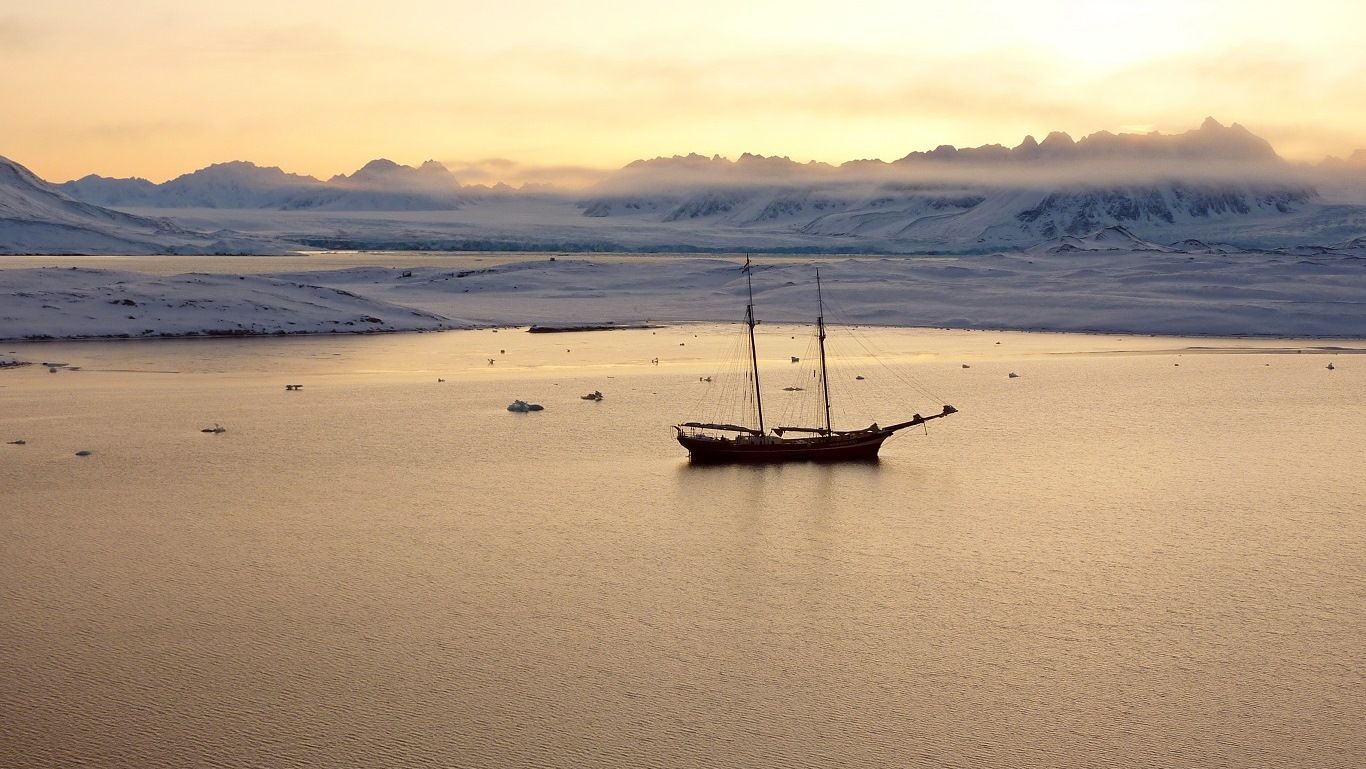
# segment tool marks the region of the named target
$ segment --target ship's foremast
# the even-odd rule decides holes
[[[819,268],[816,269],[816,276],[818,299],[818,314],[817,323],[820,354],[822,394],[823,394],[825,419],[825,428],[827,436],[832,434],[830,397],[829,393],[825,341],[827,336],[823,317],[823,298],[821,287]]]

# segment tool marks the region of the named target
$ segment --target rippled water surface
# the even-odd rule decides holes
[[[81,368],[0,370],[0,439],[28,444],[0,446],[0,767],[1012,766],[1359,767],[1366,761],[1366,479],[1366,356],[1309,349],[1329,344],[884,330],[870,333],[889,366],[862,359],[834,370],[847,427],[939,410],[928,396],[874,389],[903,373],[962,412],[889,441],[877,465],[692,468],[666,426],[690,417],[734,340],[734,329],[708,326],[574,335],[530,335],[510,330],[391,336],[0,346],[0,354]],[[773,410],[804,394],[781,392],[808,346],[791,328],[761,334]],[[545,403],[539,414],[508,414],[513,397]]]

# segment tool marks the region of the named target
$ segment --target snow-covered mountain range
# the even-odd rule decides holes
[[[183,208],[382,211],[393,210],[447,210],[457,208],[461,201],[461,186],[443,165],[431,160],[416,168],[377,158],[350,175],[337,175],[328,180],[288,173],[277,167],[262,167],[246,161],[221,162],[157,185],[140,178],[117,179],[92,175],[54,186],[74,199],[103,206],[146,208]]]
[[[998,145],[959,149],[948,145],[887,162],[866,159],[835,166],[748,155],[732,160],[694,155],[636,161],[602,183],[582,204],[586,216],[793,230],[812,235],[863,240],[881,249],[909,248],[963,250],[1006,248],[1064,235],[1082,235],[1103,227],[1120,224],[1160,239],[1195,236],[1207,231],[1225,237],[1234,227],[1287,225],[1294,239],[1340,218],[1348,230],[1355,224],[1351,211],[1324,211],[1310,173],[1283,162],[1267,142],[1238,125],[1224,126],[1210,118],[1198,129],[1175,135],[1097,133],[1078,140],[1057,132],[1038,142],[1030,136],[1013,149]]]
[[[59,253],[275,253],[284,247],[273,240],[222,231],[207,233],[187,229],[164,219],[141,216],[71,199],[21,165],[0,156],[0,254]]]
[[[1208,119],[1198,128],[1178,134],[1093,134],[1077,140],[1056,131],[1041,141],[1028,137],[1016,146],[940,147],[889,161],[856,160],[836,165],[746,154],[734,160],[696,154],[636,161],[577,191],[464,185],[436,160],[413,167],[379,159],[350,174],[321,179],[238,161],[211,166],[163,183],[92,176],[52,186],[29,174],[20,185],[13,174],[1,181],[15,195],[65,201],[56,207],[98,220],[103,246],[80,238],[64,244],[52,228],[42,243],[26,234],[43,215],[31,214],[23,228],[8,225],[0,249],[106,250],[127,241],[126,250],[147,250],[123,234],[127,227],[246,232],[256,237],[326,248],[437,249],[675,250],[692,251],[756,250],[867,253],[990,253],[1119,226],[1156,243],[1190,239],[1231,243],[1244,248],[1279,248],[1306,244],[1328,246],[1366,235],[1366,151],[1314,167],[1285,163],[1267,142],[1241,126]],[[75,214],[52,214],[45,221],[54,226]]]

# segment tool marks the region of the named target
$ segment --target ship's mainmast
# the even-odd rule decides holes
[[[752,366],[752,375],[756,405],[758,413],[759,432],[762,436],[765,432],[760,385],[759,367],[757,361],[757,349],[755,341],[754,328],[757,323],[754,314],[752,283],[752,266],[748,255],[743,269],[747,277],[747,285],[749,301],[746,311],[746,322],[748,326]]]

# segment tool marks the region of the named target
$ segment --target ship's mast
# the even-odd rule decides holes
[[[757,348],[755,342],[754,328],[757,322],[754,315],[752,283],[752,266],[748,255],[746,255],[746,261],[743,269],[747,277],[747,285],[749,301],[746,311],[746,321],[748,328],[752,366],[752,376],[754,387],[754,393],[758,412],[759,432],[761,436],[765,433],[765,429],[760,386],[759,369],[757,361]]]
[[[823,300],[820,279],[819,268],[816,268],[816,278],[818,294],[818,336],[820,351],[821,373],[821,380],[825,414],[826,435],[832,434],[830,411],[830,403],[825,345],[826,333],[823,315]]]

